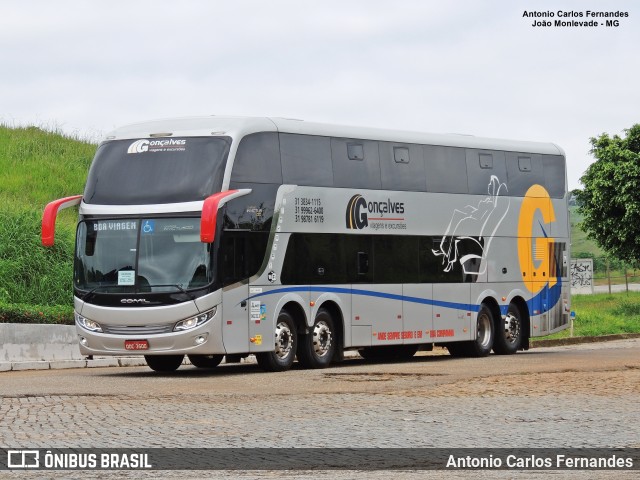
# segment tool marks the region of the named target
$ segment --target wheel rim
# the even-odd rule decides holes
[[[328,354],[332,344],[332,333],[327,323],[323,321],[319,321],[314,325],[313,334],[313,346],[315,354],[319,357],[323,357]]]
[[[508,313],[505,318],[504,331],[506,341],[512,344],[517,342],[520,334],[520,324],[519,320],[516,316],[511,313]]]
[[[490,344],[491,340],[491,320],[488,315],[483,313],[478,318],[477,343],[483,348],[488,348]]]
[[[279,322],[276,327],[275,336],[275,348],[276,346],[275,352],[277,356],[281,359],[286,358],[290,353],[293,347],[293,336],[290,328],[287,323],[283,322]]]

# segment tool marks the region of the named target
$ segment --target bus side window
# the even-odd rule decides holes
[[[248,135],[242,138],[238,147],[233,166],[231,181],[236,182],[273,183],[282,184],[282,171],[280,161],[280,155],[278,134],[274,132],[263,132]]]
[[[283,180],[285,184],[306,185],[332,187],[334,183],[332,166],[330,138],[328,137],[280,133],[280,140]]]
[[[565,158],[559,155],[543,155],[542,158],[545,182],[546,188],[549,194],[553,198],[563,198],[565,193],[565,170]]]
[[[386,190],[419,191],[426,191],[426,178],[424,155],[422,146],[418,145],[402,144],[396,144],[389,142],[379,142],[380,161],[382,188]]]
[[[379,159],[378,142],[369,140],[350,139],[340,138],[331,138],[331,148],[334,182],[334,186],[341,187],[375,189],[381,189],[381,184],[380,163]]]
[[[466,158],[468,178],[468,186],[470,194],[485,195],[488,193],[488,189],[493,176],[497,177],[499,183],[507,183],[507,176],[505,160],[505,152],[497,151],[491,151],[472,149],[466,149]]]
[[[286,252],[281,277],[282,284],[336,284],[347,283],[347,269],[345,264],[343,235],[329,234],[309,234],[297,233],[290,236]]]
[[[218,272],[222,279],[223,287],[251,277],[259,272],[268,240],[268,234],[264,232],[232,231],[224,231],[222,244],[220,249],[219,258],[220,258]]]
[[[544,185],[544,176],[541,155],[537,154],[529,154],[510,152],[506,152],[506,162],[508,179],[507,184],[509,195],[523,197],[531,186],[535,184]]]
[[[423,145],[425,163],[427,191],[431,192],[454,193],[468,193],[467,168],[464,148],[460,148]]]
[[[373,255],[374,283],[390,284],[407,283],[419,283],[419,266],[417,261],[419,237],[415,236],[391,235],[378,235],[373,237]]]

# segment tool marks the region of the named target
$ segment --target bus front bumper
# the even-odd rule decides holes
[[[221,314],[214,314],[212,318],[201,325],[182,331],[172,331],[173,324],[165,326],[166,333],[156,333],[161,326],[154,326],[147,329],[149,333],[144,332],[142,328],[130,328],[136,332],[129,333],[126,327],[101,324],[103,332],[89,331],[76,320],[76,330],[78,337],[80,351],[81,355],[148,355],[201,354],[205,355],[216,354],[226,354],[222,339]]]

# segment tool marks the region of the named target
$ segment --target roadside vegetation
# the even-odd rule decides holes
[[[571,254],[572,258],[591,258],[593,261],[593,266],[594,270],[593,275],[594,285],[607,285],[610,280],[612,284],[625,284],[625,275],[627,283],[640,283],[640,270],[639,265],[622,261],[609,256],[591,239],[587,235],[581,228],[581,224],[583,217],[579,211],[579,207],[572,205],[569,209],[570,213],[571,235]]]
[[[576,312],[574,323],[574,337],[587,336],[596,336],[631,333],[640,333],[640,292],[623,292],[611,294],[576,295],[572,296],[572,310]],[[571,332],[567,329],[556,334],[540,339],[561,338],[568,338]]]
[[[72,261],[77,210],[62,211],[58,219],[56,233],[56,245],[50,249],[43,248],[40,243],[40,223],[44,207],[49,201],[66,196],[82,193],[88,168],[97,146],[88,141],[41,129],[36,127],[16,128],[0,125],[0,322],[41,323],[73,323],[72,292]]]

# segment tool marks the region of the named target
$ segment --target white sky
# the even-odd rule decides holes
[[[175,116],[219,114],[293,117],[313,121],[439,133],[464,133],[482,136],[556,142],[567,152],[570,188],[580,187],[578,180],[591,160],[589,138],[603,132],[618,133],[640,120],[640,2],[632,0],[527,0],[478,1],[408,0],[230,0],[218,1],[54,0],[3,0],[0,4],[0,122],[16,125],[31,124],[53,127],[96,139],[116,126],[136,121]],[[630,12],[618,28],[533,28],[523,10],[618,11]]]

